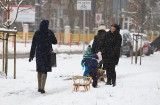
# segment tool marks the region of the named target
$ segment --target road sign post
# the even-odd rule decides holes
[[[91,10],[91,0],[77,0],[77,10],[83,10],[83,53],[84,55],[85,47],[85,22],[86,24],[85,17],[86,19],[85,12],[87,10]]]

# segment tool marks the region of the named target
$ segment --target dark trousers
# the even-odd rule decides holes
[[[88,74],[92,77],[93,81],[92,86],[95,87],[97,86],[98,76],[97,72],[93,74],[89,74],[91,73]]]
[[[108,65],[104,65],[104,69],[106,69],[107,77],[107,82],[111,82],[113,84],[117,83],[116,82],[116,75],[115,66],[117,65],[111,64],[106,64]]]

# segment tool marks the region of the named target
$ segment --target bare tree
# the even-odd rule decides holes
[[[76,0],[69,0],[68,7],[69,12],[68,10],[69,19],[69,23],[71,28],[72,29],[74,28],[75,14],[75,8]],[[72,32],[73,30],[70,31]]]
[[[9,1],[6,7],[0,0],[0,4],[3,6],[1,8],[8,13],[8,15],[7,20],[3,26],[6,28],[10,28],[11,25],[16,21],[18,14],[20,5],[23,4],[21,3],[25,1],[23,0],[22,0],[18,3],[17,7],[18,5],[17,9],[16,16],[14,20],[11,20],[10,15],[11,6],[10,8],[11,3],[10,5]]]
[[[1,28],[0,31],[4,33],[3,34],[1,38],[0,39],[4,40],[3,41],[3,49],[2,53],[3,51],[2,56],[3,54],[2,62],[3,60],[2,66],[3,72],[4,70],[7,77],[8,71],[8,41],[10,34],[10,33],[14,33],[13,37],[14,35],[14,79],[16,79],[16,35],[17,31],[16,28],[12,29],[10,29],[11,25],[14,23],[17,18],[18,14],[19,10],[18,12],[20,6],[24,0],[21,0],[18,4],[18,6],[16,16],[14,20],[11,20],[10,16],[11,6],[11,1],[7,0],[9,1],[6,1],[6,5],[5,7],[4,2],[3,4],[1,0],[0,3],[1,7],[2,6],[1,8],[5,11],[7,11],[5,12],[9,15],[7,15],[7,19],[4,25],[2,25],[6,28]],[[5,54],[5,58],[4,56]]]

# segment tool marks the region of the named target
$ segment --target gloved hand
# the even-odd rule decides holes
[[[31,62],[33,59],[34,58],[29,58],[29,62]]]

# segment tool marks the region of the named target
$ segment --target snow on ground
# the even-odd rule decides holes
[[[29,63],[27,59],[17,59],[17,80],[12,79],[13,77],[13,60],[9,60],[9,64],[8,79],[7,79],[0,75],[0,105],[160,105],[160,64],[159,66],[160,58],[160,53],[158,52],[153,55],[149,56],[142,57],[142,65],[137,64],[130,64],[131,59],[124,56],[120,58],[120,64],[116,67],[117,75],[117,83],[116,87],[108,86],[103,83],[99,83],[100,88],[91,88],[89,92],[84,92],[82,87],[79,92],[73,92],[73,85],[72,87],[73,81],[67,79],[74,75],[82,75],[83,73],[82,66],[81,68],[80,62],[82,58],[82,55],[76,55],[58,54],[57,57],[58,67],[53,68],[53,72],[49,73],[48,72],[48,76],[46,86],[46,94],[41,94],[37,92],[37,81],[35,68],[35,60]],[[0,68],[1,71],[1,65]]]
[[[79,51],[83,51],[83,45],[82,44],[80,45],[70,45],[72,46],[66,45],[53,45],[53,48],[55,52],[70,52]],[[25,43],[16,43],[16,49],[17,53],[29,53],[31,47],[31,43],[26,43],[26,46]],[[9,53],[14,53],[14,49],[13,44],[14,43],[10,42],[9,41],[8,46]],[[2,47],[2,42],[0,42],[0,54],[2,54],[2,50],[3,46]],[[85,48],[87,47],[86,45]]]

